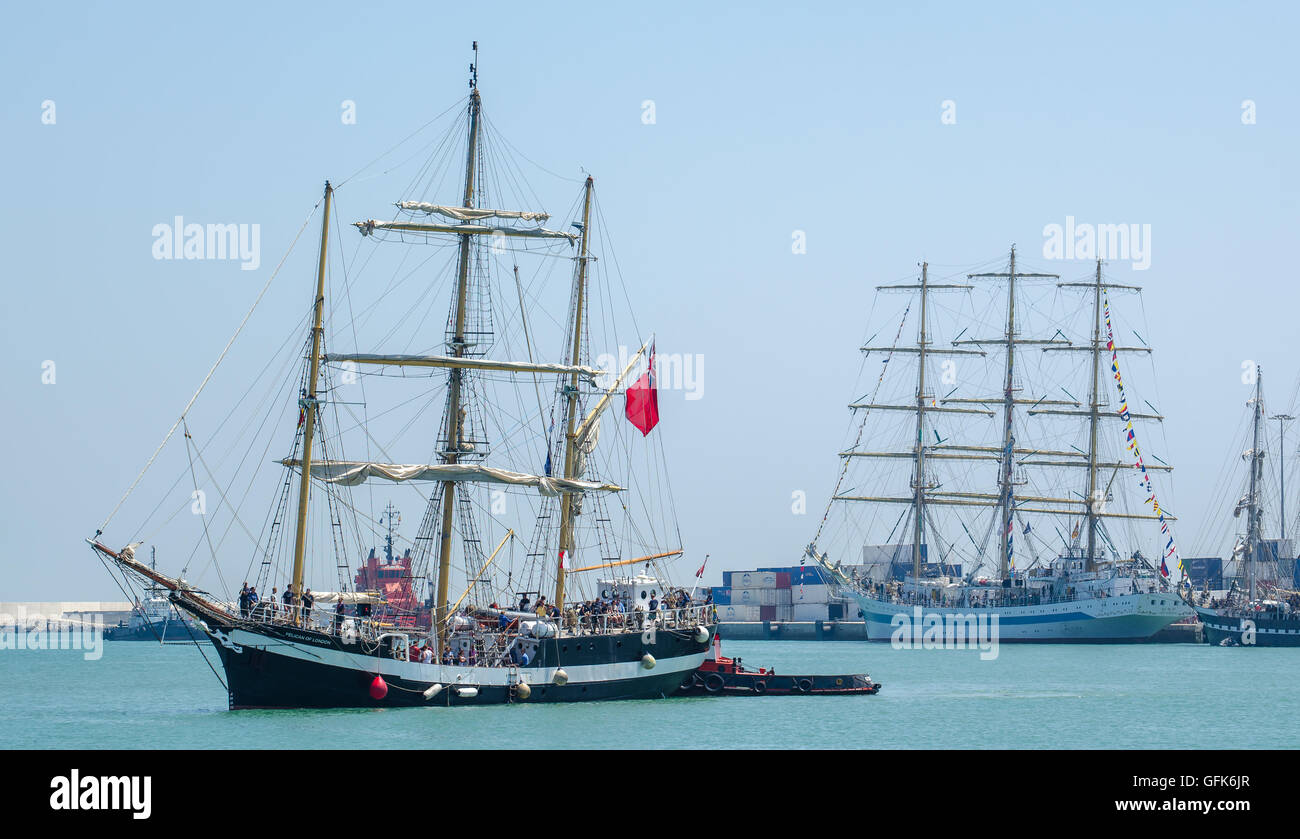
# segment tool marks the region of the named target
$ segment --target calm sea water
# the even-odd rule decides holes
[[[1300,651],[1183,645],[1089,646],[1003,646],[996,661],[981,661],[976,651],[902,650],[856,642],[726,642],[724,652],[785,672],[868,672],[885,686],[875,697],[706,697],[630,702],[388,710],[290,711],[226,711],[226,694],[194,647],[108,641],[100,661],[85,661],[79,651],[0,651],[0,747],[7,748],[727,748],[1141,748],[1300,747]]]

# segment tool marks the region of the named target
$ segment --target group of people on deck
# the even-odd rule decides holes
[[[284,593],[280,594],[278,588],[273,587],[270,597],[263,601],[255,586],[251,586],[245,581],[238,597],[238,604],[241,617],[247,619],[253,617],[260,603],[264,604],[261,612],[264,619],[274,621],[278,619],[296,621],[298,617],[309,618],[315,599],[310,589],[305,586],[301,599],[294,594],[292,585],[286,586]]]
[[[445,665],[476,666],[478,662],[478,654],[474,645],[470,644],[467,649],[454,650],[450,645],[444,650],[440,662]],[[422,642],[417,640],[407,648],[407,659],[411,662],[434,663],[438,657],[432,640],[426,640]]]

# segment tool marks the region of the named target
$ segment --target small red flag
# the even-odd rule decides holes
[[[655,353],[652,345],[647,372],[628,388],[626,394],[626,407],[625,412],[628,420],[646,436],[659,421],[659,415],[657,401],[657,384],[654,363]]]

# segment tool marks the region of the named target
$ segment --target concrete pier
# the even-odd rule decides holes
[[[866,641],[867,635],[864,621],[821,621],[805,622],[783,621],[763,621],[759,622],[725,622],[719,624],[719,633],[723,640],[805,640],[809,641],[832,640]]]

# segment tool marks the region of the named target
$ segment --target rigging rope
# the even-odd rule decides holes
[[[894,341],[886,358],[882,363],[882,368],[872,395],[871,404],[875,404],[875,399],[883,382],[909,314],[911,303],[909,303],[900,322]],[[813,544],[817,543],[825,526],[837,495],[849,468],[851,458],[846,457],[839,476],[813,540]],[[864,409],[863,419],[859,426],[858,432],[851,450],[856,450],[864,432],[866,423],[870,415],[870,409]]]
[[[193,395],[135,479],[98,529],[96,535],[102,534],[126,500],[130,496],[163,449],[183,422],[190,409],[203,391],[249,320],[296,245],[300,237],[323,200],[323,197],[317,201],[297,232],[289,247],[259,292],[252,305]]]

